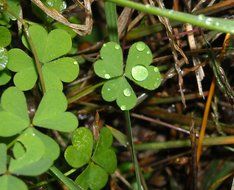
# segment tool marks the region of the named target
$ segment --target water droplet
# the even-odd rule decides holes
[[[145,6],[146,8],[150,8],[150,4],[146,4]]]
[[[109,74],[105,74],[104,76],[106,79],[110,79],[110,75]]]
[[[220,26],[220,23],[219,22],[215,22],[215,24],[216,26]]]
[[[169,10],[169,14],[173,14],[174,12],[174,10]]]
[[[129,97],[131,94],[131,90],[128,88],[126,88],[126,90],[125,88],[123,92],[125,96]]]
[[[150,51],[147,51],[147,54],[150,54]]]
[[[6,66],[8,62],[7,50],[6,49],[2,47],[1,49],[0,47],[0,71],[6,68]]]
[[[116,50],[120,49],[120,45],[116,44],[115,47],[115,49],[118,49]]]
[[[79,63],[76,61],[74,61],[73,64],[77,65]]]
[[[136,45],[136,49],[139,51],[144,51],[144,50],[146,47],[146,45],[142,42],[138,42]]]
[[[209,25],[212,23],[212,18],[207,18],[205,21],[206,24]]]
[[[108,88],[107,87],[107,91],[110,91],[112,89]]]
[[[145,66],[140,65],[136,65],[138,66],[133,67],[131,73],[133,78],[137,81],[144,81],[148,76],[148,71]]]
[[[160,70],[156,67],[155,66],[154,71],[158,73],[159,71]]]
[[[103,44],[103,47],[106,47],[106,44]]]
[[[126,107],[127,106],[123,105],[119,108],[122,110],[126,110]]]
[[[201,21],[205,19],[205,16],[203,14],[199,14],[201,15],[198,15],[198,20],[202,20]]]

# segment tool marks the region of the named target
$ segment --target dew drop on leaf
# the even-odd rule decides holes
[[[8,59],[7,52],[5,48],[0,48],[0,71],[4,69],[5,69],[6,65],[7,65]]]
[[[104,76],[106,79],[110,79],[110,75],[109,74],[105,74]]]
[[[125,96],[129,97],[131,94],[131,90],[128,88],[126,88],[126,90],[125,88],[123,92]]]
[[[159,70],[156,66],[154,69],[155,72],[159,72]]]
[[[138,66],[133,67],[131,73],[133,78],[137,81],[144,81],[148,76],[148,71],[146,67],[141,65],[136,65]]]
[[[74,61],[74,64],[77,65],[79,63],[76,61]]]
[[[146,47],[146,45],[142,42],[138,42],[136,45],[136,49],[139,51],[144,51],[144,50]]]
[[[201,21],[205,19],[205,16],[202,14],[201,13],[198,17],[198,21],[199,20]]]
[[[115,47],[115,49],[118,49],[116,50],[120,49],[120,45],[116,44]]]
[[[150,51],[147,51],[147,54],[150,54]]]
[[[103,47],[106,47],[106,44],[103,44]]]
[[[122,110],[126,110],[126,107],[127,106],[123,105],[119,108]]]

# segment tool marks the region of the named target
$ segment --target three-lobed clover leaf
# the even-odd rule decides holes
[[[5,47],[9,45],[11,42],[11,34],[9,30],[5,27],[4,26],[0,26],[0,59],[0,86],[5,84],[8,83],[11,78],[10,72],[6,69],[6,67],[8,63],[8,58],[7,51]]]
[[[29,118],[26,100],[23,92],[16,87],[11,87],[3,92],[1,99],[0,120],[1,120],[0,127],[0,136],[7,137],[19,134],[17,140],[12,149],[13,156],[10,160],[8,170],[12,174],[18,175],[35,176],[40,174],[48,170],[59,155],[59,146],[53,139],[37,130],[34,126],[58,130],[64,132],[72,132],[78,125],[78,120],[72,113],[66,112],[67,102],[65,95],[60,90],[50,90],[46,92],[41,101],[32,121]],[[1,143],[0,148],[1,163],[0,166],[0,174],[4,173],[6,169],[6,159],[4,156],[6,149]]]
[[[99,137],[95,144],[93,143],[95,142],[92,133],[89,129],[83,127],[79,127],[73,134],[72,139],[72,145],[68,146],[65,152],[65,158],[69,165],[75,168],[79,168],[87,164],[89,164],[80,175],[76,178],[75,182],[81,186],[84,189],[98,190],[103,188],[107,182],[108,178],[108,174],[112,174],[115,170],[117,166],[117,161],[115,152],[113,151],[111,147],[113,140],[112,134],[109,129],[105,127],[101,129]]]
[[[159,87],[162,79],[159,71],[157,67],[149,65],[152,63],[152,54],[150,49],[145,43],[141,42],[134,43],[130,48],[126,63],[126,67],[123,72],[123,57],[121,47],[117,43],[113,42],[108,42],[101,47],[100,55],[101,59],[97,60],[94,65],[94,70],[97,75],[102,78],[107,79],[102,88],[102,95],[103,99],[109,102],[116,100],[118,106],[123,110],[129,110],[133,108],[136,104],[137,100],[135,93],[130,85],[126,79],[127,78],[142,87],[149,90],[153,90]]]
[[[42,72],[45,84],[46,90],[55,89],[62,90],[63,86],[62,82],[70,82],[74,80],[78,75],[79,71],[79,67],[78,63],[75,59],[68,57],[61,57],[69,52],[72,47],[72,43],[70,35],[66,31],[59,29],[52,30],[48,35],[47,31],[41,26],[37,25],[33,25],[29,27],[29,33],[38,56],[38,58],[42,66]],[[20,49],[14,48],[16,49],[11,49],[8,53],[9,60],[7,65],[8,69],[16,73],[14,77],[14,82],[17,87],[21,90],[28,90],[32,89],[36,82],[38,77],[35,65],[34,60],[23,51]],[[30,50],[30,47],[24,36],[22,40],[25,46]]]

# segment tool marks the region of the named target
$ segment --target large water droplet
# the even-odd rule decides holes
[[[105,74],[104,76],[106,79],[110,79],[110,75],[109,74]]]
[[[120,45],[116,44],[115,47],[115,49],[118,49],[116,50],[120,49]]]
[[[77,65],[79,63],[76,61],[74,61],[73,64]]]
[[[126,110],[126,107],[127,106],[123,105],[119,108],[122,110]]]
[[[144,50],[146,47],[146,45],[142,42],[138,42],[136,45],[136,49],[139,51],[144,51]]]
[[[103,44],[103,47],[106,47],[106,44]]]
[[[133,78],[138,81],[144,81],[148,76],[148,71],[146,67],[141,65],[136,65],[138,66],[133,67],[131,73]]]
[[[129,97],[131,94],[131,90],[128,88],[126,88],[126,90],[125,88],[123,92],[125,96]]]

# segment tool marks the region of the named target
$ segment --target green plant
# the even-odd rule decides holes
[[[36,50],[37,54],[39,60],[42,65],[42,72],[44,80],[45,88],[46,90],[53,89],[57,89],[62,90],[63,86],[61,81],[66,82],[70,82],[77,78],[79,71],[79,66],[77,61],[69,57],[60,57],[68,53],[71,49],[72,43],[70,35],[63,30],[59,29],[52,30],[48,35],[47,31],[44,28],[38,25],[34,25],[29,28],[29,33]],[[34,60],[30,57],[23,51],[20,49],[11,49],[8,53],[9,60],[7,65],[8,69],[12,71],[17,72],[14,78],[14,82],[17,87],[22,90],[29,90],[33,88],[37,80],[37,72],[35,67]],[[23,36],[23,43],[29,50],[30,48],[25,38]],[[59,44],[55,43],[59,41]]]
[[[6,68],[8,61],[7,51],[5,47],[9,45],[11,42],[11,34],[9,30],[5,27],[4,26],[0,26],[0,35],[1,33],[0,40],[0,86],[5,84],[8,83],[11,78],[10,72],[6,69]]]
[[[75,168],[79,168],[87,165],[81,174],[76,178],[75,182],[80,185],[84,189],[90,189],[94,190],[103,188],[107,182],[108,178],[108,174],[112,174],[115,170],[117,166],[117,161],[115,153],[111,148],[112,142],[113,142],[113,138],[110,130],[105,127],[101,129],[98,139],[95,140],[90,130],[84,127],[80,127],[73,132],[72,140],[72,145],[68,146],[65,152],[65,158],[70,165]]]
[[[0,117],[1,123],[0,128],[1,132],[0,136],[5,137],[10,137],[15,139],[7,146],[1,143],[1,157],[3,160],[1,168],[1,174],[5,174],[1,178],[2,181],[1,185],[7,186],[11,185],[13,189],[17,188],[17,183],[23,183],[15,177],[9,176],[9,174],[17,175],[36,176],[47,171],[58,157],[60,152],[58,144],[48,136],[43,134],[37,129],[34,126],[50,129],[54,129],[66,132],[73,131],[78,126],[78,122],[76,118],[72,113],[66,112],[67,102],[63,93],[57,90],[49,90],[43,97],[32,121],[31,122],[28,113],[26,99],[23,93],[15,87],[10,87],[2,93]],[[7,156],[7,149],[11,149],[13,153],[13,157],[9,155],[11,159],[5,159]]]
[[[121,47],[117,43],[109,42],[104,44],[100,52],[101,59],[95,62],[94,67],[94,71],[98,76],[107,80],[104,84],[101,91],[103,99],[109,102],[116,100],[118,106],[123,110],[130,110],[135,106],[137,102],[137,98],[132,88],[126,79],[127,78],[142,87],[149,90],[153,90],[160,86],[161,80],[161,76],[158,68],[154,66],[149,66],[152,62],[152,55],[151,51],[147,45],[143,42],[139,42],[135,43],[130,47],[126,64],[125,70],[123,72],[123,57]]]

